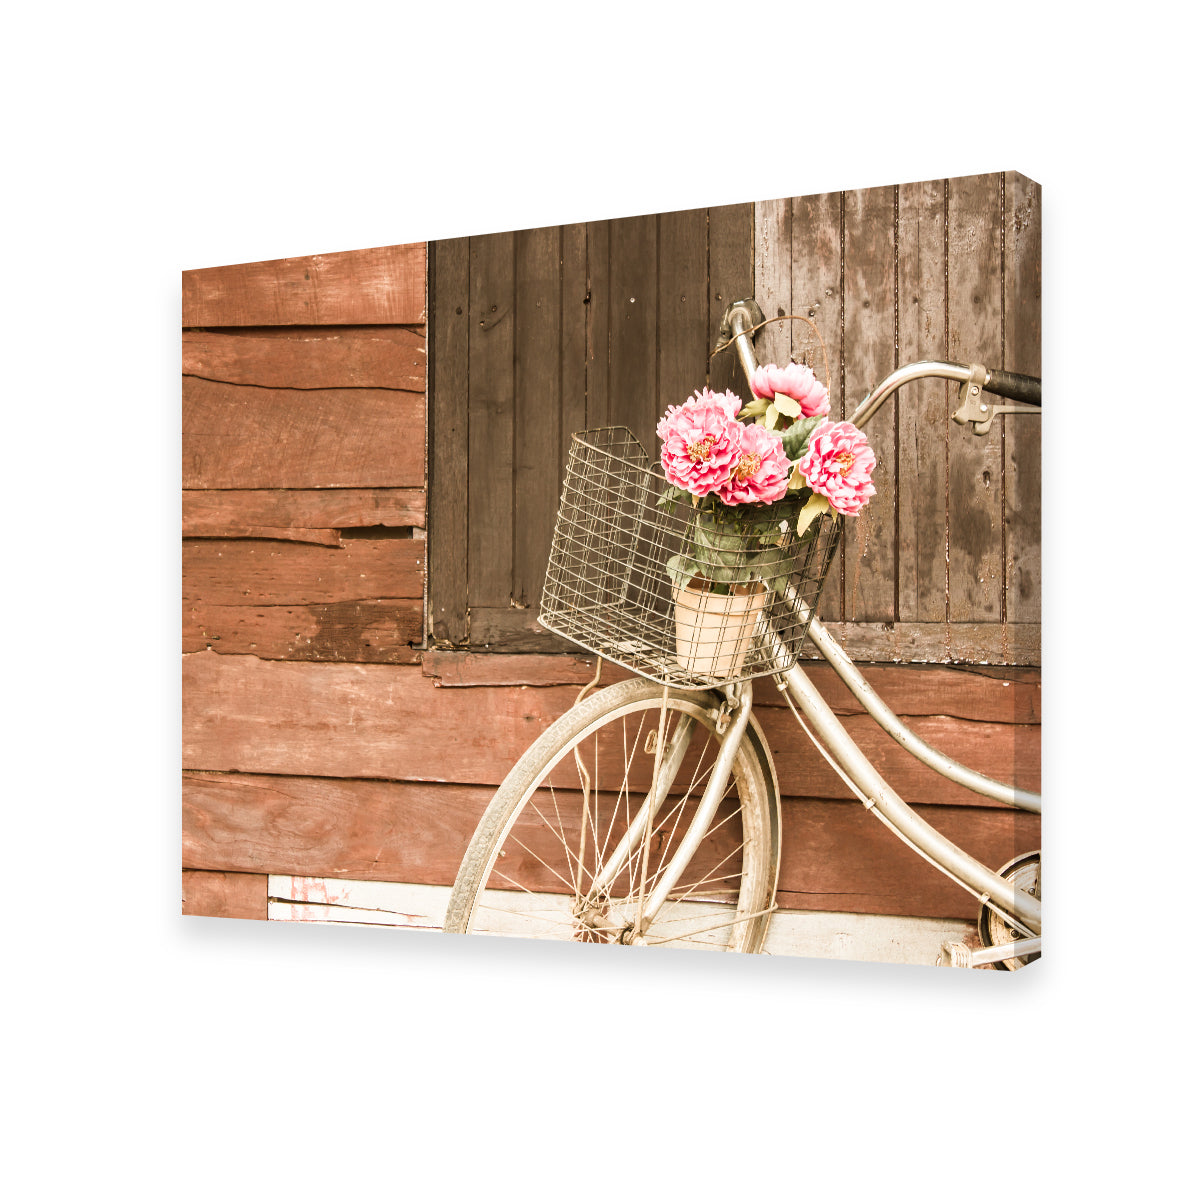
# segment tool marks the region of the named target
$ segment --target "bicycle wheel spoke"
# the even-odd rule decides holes
[[[765,934],[765,916],[773,899],[775,864],[768,851],[777,836],[777,810],[759,751],[747,743],[734,752],[730,775],[711,825],[655,917],[639,924],[638,911],[661,882],[690,834],[699,802],[711,779],[723,740],[715,731],[718,698],[710,693],[670,692],[645,680],[628,680],[580,702],[540,736],[495,795],[475,835],[447,905],[445,928],[467,933],[477,913],[480,932],[590,942],[640,942],[712,949],[758,950]]]

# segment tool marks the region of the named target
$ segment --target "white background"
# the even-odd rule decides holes
[[[1044,7],[858,6],[840,22],[802,6],[682,5],[670,19],[644,5],[403,8],[212,3],[200,7],[66,6],[9,21],[5,197],[6,724],[6,1173],[20,1196],[518,1195],[1002,1195],[1042,1186],[1052,1195],[1167,1194],[1196,1063],[1190,954],[1197,905],[1184,894],[1196,825],[1194,768],[1181,768],[1196,650],[1190,630],[1195,387],[1194,79],[1163,6],[1088,6],[1060,26]],[[1043,183],[1045,436],[1043,541],[1047,957],[1020,975],[765,959],[738,962],[179,917],[178,298],[182,269],[1012,168]],[[1162,665],[1142,667],[1127,617],[1167,634]]]

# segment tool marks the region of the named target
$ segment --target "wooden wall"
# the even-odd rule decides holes
[[[807,360],[830,386],[834,418],[847,417],[872,387],[903,362],[945,357],[1040,375],[1040,194],[1038,185],[1013,172],[473,237],[438,243],[431,251],[431,294],[435,323],[431,384],[431,635],[438,645],[513,650],[560,648],[534,621],[570,432],[608,424],[627,424],[655,457],[657,417],[702,385],[750,396],[731,351],[709,358],[726,304],[753,294],[768,317],[812,319],[828,352],[828,366],[809,325],[792,319],[769,325],[756,338],[759,361]],[[863,660],[1037,664],[1040,660],[1040,420],[1004,417],[988,438],[977,438],[949,420],[958,393],[944,382],[907,387],[867,429],[879,460],[876,498],[851,523],[819,611],[853,656]]]
[[[619,415],[641,372],[661,380],[662,395],[703,383],[710,334],[728,300],[754,282],[745,256],[723,256],[721,231],[748,252],[753,205],[709,212],[705,271],[664,291],[662,236],[684,245],[697,229],[665,218],[500,236],[477,249],[537,249],[545,274],[526,266],[514,275],[509,298],[469,291],[462,304],[448,304],[440,290],[447,273],[470,267],[471,243],[442,243],[428,250],[438,304],[431,306],[429,344],[439,384],[430,399],[432,487],[426,489],[426,246],[391,248],[190,272],[184,276],[183,911],[260,918],[268,915],[268,877],[392,881],[444,893],[491,792],[529,742],[572,702],[593,664],[526,638],[539,568],[532,541],[492,563],[477,486],[453,446],[485,446],[512,469],[508,521],[536,524],[559,482],[511,431],[551,427],[560,446],[581,380],[563,349],[588,339],[603,366],[583,358],[585,417]],[[786,908],[964,918],[974,915],[970,898],[887,836],[805,742],[775,692],[761,685],[755,693],[782,777],[786,781],[782,903]],[[978,768],[1036,789],[1041,686],[1035,668],[928,665],[868,667],[868,679],[926,739]],[[815,670],[817,681],[918,811],[993,866],[1038,843],[1038,821],[967,797],[907,758],[848,699],[826,667]],[[599,268],[579,257],[580,241],[608,236],[603,271],[622,276],[628,254],[641,262],[655,259],[653,320],[634,314],[650,293],[623,278],[607,290],[606,315],[569,326],[563,279],[581,277],[585,310],[601,291]],[[662,357],[654,345],[677,312],[702,297],[705,331],[687,355]],[[475,607],[444,603],[479,581],[498,634],[513,636],[520,652],[479,653]],[[473,544],[426,572],[426,498],[435,554],[437,537],[472,518]],[[443,369],[472,326],[501,342],[479,343],[468,363],[472,381]],[[529,315],[558,304],[553,350],[520,332]],[[734,384],[732,358],[711,367],[714,387]],[[513,425],[497,415],[520,402],[524,415]],[[628,290],[628,314],[610,298]]]

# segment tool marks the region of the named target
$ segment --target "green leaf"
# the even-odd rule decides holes
[[[787,416],[794,418],[800,417],[802,413],[801,406],[796,399],[776,391],[773,403],[777,411]]]
[[[674,586],[680,589],[686,588],[688,584],[696,575],[699,569],[699,564],[685,554],[677,554],[668,559],[664,565]]]
[[[778,423],[779,412],[773,402],[767,406],[762,424],[769,430],[774,430]]]
[[[781,434],[785,452],[791,460],[795,460],[803,456],[807,448],[809,438],[813,430],[827,418],[823,417],[803,418],[798,420]]]

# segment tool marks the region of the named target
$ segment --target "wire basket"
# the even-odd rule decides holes
[[[657,683],[686,688],[705,688],[780,672],[795,664],[841,533],[842,517],[825,512],[797,538],[793,519],[785,529],[771,521],[764,527],[761,507],[755,532],[746,531],[746,520],[721,524],[714,514],[699,513],[684,501],[672,507],[660,503],[670,484],[652,465],[642,445],[626,427],[612,427],[573,434],[538,620],[546,628]],[[692,579],[696,558],[707,564]]]

